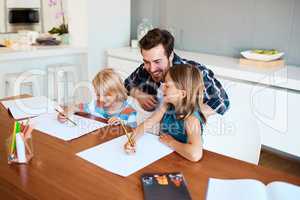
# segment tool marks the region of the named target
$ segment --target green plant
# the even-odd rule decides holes
[[[51,34],[56,34],[61,35],[69,33],[68,29],[68,25],[66,24],[62,24],[58,27],[54,27],[49,31],[47,32]]]
[[[61,18],[62,22],[58,27],[53,27],[48,33],[52,34],[56,34],[61,35],[69,33],[68,26],[68,24],[66,22],[65,13],[63,7],[63,0],[49,0],[49,2],[48,2],[50,7],[54,7],[58,5],[59,3],[60,7],[60,12],[56,13],[56,18]]]

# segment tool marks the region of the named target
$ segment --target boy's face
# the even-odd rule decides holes
[[[152,48],[153,49],[146,50],[142,49],[142,54],[144,63],[144,67],[145,69],[151,76],[154,81],[157,82],[163,81],[164,78],[170,66],[170,62],[165,52],[165,50],[162,44],[161,44],[157,46]]]
[[[103,94],[97,93],[97,99],[100,103],[101,106],[103,106],[103,108],[110,108],[115,102],[117,98],[117,95],[109,94],[110,93],[106,94]]]
[[[186,96],[186,92],[183,90],[177,89],[174,83],[169,74],[167,74],[165,78],[165,82],[163,84],[163,88],[162,86],[163,91],[164,101],[166,103],[172,103],[170,104],[176,105]]]

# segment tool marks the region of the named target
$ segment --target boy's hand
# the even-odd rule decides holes
[[[133,142],[133,144],[130,144],[129,140],[126,144],[125,142],[124,148],[125,152],[129,154],[132,154],[136,152],[136,142],[132,140]]]
[[[173,137],[167,134],[161,134],[159,138],[160,142],[164,143],[165,144],[170,147],[172,147],[172,144],[175,140]]]
[[[67,120],[68,114],[65,110],[64,112],[58,113],[57,118],[57,120],[61,123],[65,123]]]
[[[117,117],[113,117],[109,119],[108,122],[109,125],[119,125],[120,123],[120,119],[116,118]]]

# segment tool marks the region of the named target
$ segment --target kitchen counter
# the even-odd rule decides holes
[[[32,59],[46,57],[61,56],[68,55],[81,54],[85,54],[87,53],[87,49],[82,47],[74,47],[66,45],[61,45],[57,46],[33,46],[28,49],[24,50],[17,50],[9,48],[0,48],[0,62],[10,61],[14,61],[20,59]]]
[[[283,88],[300,91],[300,67],[288,65],[279,69],[265,70],[255,68],[247,67],[243,67],[239,65],[239,59],[230,57],[222,56],[218,56],[209,54],[199,53],[177,50],[174,52],[183,58],[184,58],[198,62],[205,65],[210,69],[218,76],[241,81],[246,81],[255,83],[262,84]],[[108,56],[136,62],[141,63],[142,59],[139,49],[136,49],[128,47],[123,47],[125,48],[111,49],[107,51]]]

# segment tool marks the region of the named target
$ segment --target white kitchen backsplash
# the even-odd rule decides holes
[[[41,6],[41,1],[39,0],[7,0],[7,8],[40,8]]]

